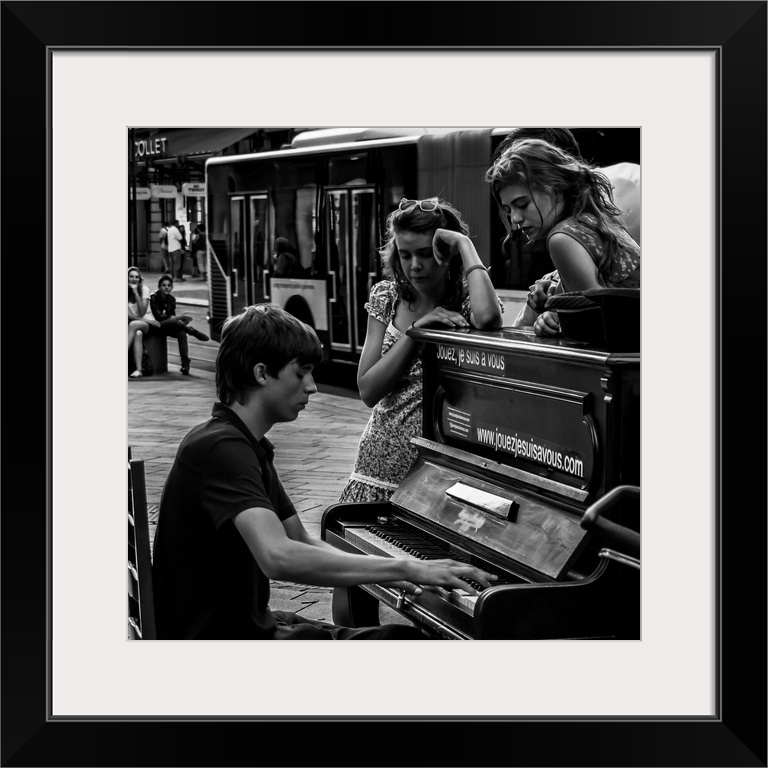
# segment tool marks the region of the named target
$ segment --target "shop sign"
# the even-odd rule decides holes
[[[157,137],[151,139],[134,141],[135,149],[135,157],[141,158],[151,156],[164,155],[167,151],[167,137]]]
[[[166,198],[167,199],[174,199],[177,197],[178,191],[174,185],[152,185],[150,188],[152,197],[156,199]]]
[[[189,197],[205,197],[206,191],[206,183],[184,183],[182,186],[182,195]]]
[[[137,187],[135,191],[135,200],[140,201],[149,200],[151,197],[151,193],[149,188],[145,187]],[[133,188],[129,188],[130,199],[134,199],[134,192]]]

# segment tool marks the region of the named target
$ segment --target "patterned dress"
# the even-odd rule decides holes
[[[640,246],[622,227],[618,233],[621,252],[611,265],[610,279],[606,282],[602,276],[598,274],[598,282],[605,287],[640,288]],[[570,217],[555,225],[549,234],[547,239],[559,233],[568,235],[578,242],[586,249],[593,261],[597,265],[602,255],[604,244],[603,238],[595,228],[597,223],[595,217],[590,214],[582,214],[579,218]],[[567,292],[567,287],[563,286]]]
[[[410,438],[422,436],[422,383],[423,369],[420,357],[416,357],[393,390],[375,405],[360,440],[354,470],[338,501],[345,502],[387,501],[398,486],[417,456],[417,451],[410,443]],[[385,280],[375,284],[371,289],[370,300],[364,305],[369,314],[387,326],[382,346],[383,357],[403,334],[392,324],[399,298],[394,281]],[[469,321],[471,308],[468,293],[462,303],[461,314]]]

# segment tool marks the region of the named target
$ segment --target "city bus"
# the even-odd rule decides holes
[[[511,129],[400,129],[318,129],[297,134],[289,147],[246,155],[214,157],[206,162],[206,218],[208,238],[209,313],[212,338],[219,340],[223,321],[248,305],[266,301],[278,304],[313,327],[322,341],[326,363],[356,365],[362,352],[367,323],[366,303],[372,285],[383,277],[380,255],[387,215],[405,198],[416,199],[437,196],[451,202],[467,221],[474,244],[505,307],[505,324],[511,323],[532,282],[553,267],[546,256],[536,257],[501,248],[507,232],[484,176],[495,149]],[[640,130],[629,128],[571,128],[585,158],[599,165],[640,161]],[[279,251],[290,251],[291,273],[277,270]]]

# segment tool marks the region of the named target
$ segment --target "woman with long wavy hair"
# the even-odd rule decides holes
[[[149,288],[145,285],[139,269],[131,266],[128,270],[128,350],[133,351],[135,370],[130,374],[131,378],[138,378],[142,376],[143,341],[151,327],[159,328],[160,324],[153,316],[150,307],[150,295]]]
[[[386,240],[381,252],[386,279],[373,285],[365,308],[368,313],[367,333],[357,375],[357,382],[363,402],[373,409],[360,441],[354,470],[339,501],[387,501],[417,457],[409,439],[422,434],[422,380],[421,345],[406,333],[409,329],[431,325],[440,327],[492,329],[501,326],[502,306],[493,288],[487,271],[468,236],[468,229],[457,209],[440,199],[408,200],[404,198],[387,219]]]
[[[499,155],[485,176],[511,227],[518,229],[529,242],[544,240],[551,259],[560,276],[562,292],[574,292],[603,287],[640,288],[640,247],[619,220],[622,211],[614,205],[612,187],[607,178],[593,166],[543,140],[523,139],[512,143]],[[543,312],[536,321],[533,328],[538,335],[552,335],[560,332],[556,312]]]

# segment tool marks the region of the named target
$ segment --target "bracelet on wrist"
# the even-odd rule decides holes
[[[465,271],[464,275],[465,279],[473,270],[481,269],[487,272],[489,271],[486,266],[482,264],[477,264],[470,267]]]

